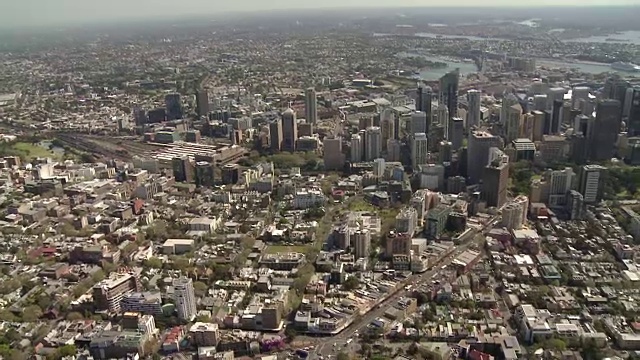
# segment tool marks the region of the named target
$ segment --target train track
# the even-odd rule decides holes
[[[54,136],[62,142],[71,147],[95,156],[104,158],[105,159],[130,160],[128,153],[123,153],[113,149],[109,149],[94,142],[84,139],[83,137],[66,133],[58,133]]]

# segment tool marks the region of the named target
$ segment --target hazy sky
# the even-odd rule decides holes
[[[214,14],[229,11],[243,11],[275,9],[288,9],[348,7],[370,6],[368,7],[405,6],[423,7],[430,6],[556,6],[625,5],[640,5],[640,0],[519,0],[451,0],[445,1],[423,0],[0,0],[0,27],[4,27],[82,23],[97,21],[124,20],[148,17]]]

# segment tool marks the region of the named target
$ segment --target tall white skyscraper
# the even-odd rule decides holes
[[[468,129],[469,128],[476,126],[480,123],[480,118],[481,96],[481,92],[477,90],[469,90],[467,93],[468,108],[466,125]]]
[[[436,111],[436,116],[439,124],[443,126],[444,126],[446,130],[448,127],[449,113],[448,109],[445,104],[440,103],[437,108]]]
[[[377,158],[380,158],[382,146],[381,140],[382,140],[380,127],[370,127],[366,129],[365,150],[365,161],[372,161]]]
[[[415,172],[420,165],[424,165],[428,163],[428,144],[427,135],[424,133],[415,133],[412,138],[411,145],[411,154],[412,166]]]
[[[567,192],[573,189],[575,174],[571,167],[564,170],[551,171],[549,178],[549,198],[548,202],[550,207],[554,207],[563,206],[566,201],[566,196]]]
[[[179,319],[190,321],[193,320],[197,314],[195,293],[192,279],[185,277],[181,277],[173,280],[174,296],[174,300]]]
[[[307,123],[312,123],[315,127],[317,120],[318,115],[317,112],[317,96],[316,92],[314,88],[310,87],[305,92],[305,115]]]
[[[361,136],[357,134],[353,134],[351,138],[350,147],[350,159],[351,163],[358,163],[362,161],[363,157],[363,144]]]
[[[374,159],[374,164],[373,169],[374,175],[380,178],[384,177],[384,175],[386,167],[386,163],[384,159],[382,158],[376,158],[378,159]]]
[[[426,113],[421,111],[417,111],[411,115],[411,132],[412,134],[419,133],[426,133],[427,129],[427,115]]]

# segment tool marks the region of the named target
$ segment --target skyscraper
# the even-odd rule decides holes
[[[474,89],[468,91],[467,94],[468,107],[467,120],[466,126],[470,129],[471,128],[478,125],[480,122],[481,93],[481,92]]]
[[[280,151],[282,147],[283,137],[283,128],[281,119],[276,119],[269,124],[270,146],[271,150]]]
[[[515,104],[506,109],[506,118],[504,123],[507,142],[511,142],[519,137],[520,133],[520,128],[522,116],[522,108],[520,104]]]
[[[554,107],[554,102],[558,100],[562,101],[564,100],[564,96],[566,92],[566,89],[562,87],[554,87],[547,90],[547,101],[546,110],[550,110]]]
[[[588,158],[592,161],[602,161],[609,160],[613,157],[615,144],[618,135],[620,131],[621,119],[620,102],[616,100],[603,100],[598,102],[596,109],[596,116],[592,120],[587,129],[588,132],[587,137],[590,145],[588,149]]]
[[[581,99],[584,100],[588,100],[589,98],[590,93],[590,89],[589,87],[581,86],[577,86],[572,89],[571,106],[571,108],[574,109],[578,108]]]
[[[436,111],[436,117],[438,121],[438,124],[444,127],[445,127],[445,134],[446,136],[446,131],[449,118],[449,113],[448,109],[445,104],[440,103],[437,108]]]
[[[209,112],[209,98],[208,93],[206,89],[198,89],[196,93],[196,102],[197,112],[198,116],[206,116]]]
[[[446,105],[450,117],[454,117],[457,115],[458,103],[458,98],[459,78],[460,74],[459,69],[455,69],[441,77],[439,81],[439,102]]]
[[[628,136],[640,136],[640,88],[634,88],[633,91],[632,100],[629,111],[629,117],[627,121],[627,132]]]
[[[351,137],[350,148],[350,162],[353,163],[358,163],[362,161],[363,157],[363,142],[361,136],[357,134],[353,134]]]
[[[314,88],[311,87],[305,90],[305,114],[306,122],[314,125],[315,127],[317,120],[318,116],[317,111],[317,96],[316,92]]]
[[[193,286],[193,282],[190,278],[184,277],[173,279],[174,300],[179,319],[190,321],[194,319],[196,315],[196,300]]]
[[[380,158],[381,151],[382,147],[381,140],[381,131],[380,127],[370,127],[366,129],[365,148],[365,161],[372,161],[377,158]]]
[[[509,178],[508,164],[499,159],[498,158],[484,168],[482,177],[483,181],[481,194],[483,199],[487,202],[487,206],[500,208],[506,203],[508,182]]]
[[[585,165],[579,169],[578,188],[579,193],[583,195],[583,199],[585,203],[596,203],[602,201],[605,178],[607,169],[605,167],[598,165]]]
[[[500,138],[484,131],[474,131],[469,134],[467,157],[467,176],[470,184],[477,184],[481,179],[484,168],[488,165],[489,155],[489,149],[492,147],[502,148],[502,142]]]
[[[325,138],[323,141],[323,145],[324,153],[323,158],[324,162],[324,166],[326,170],[339,170],[343,168],[345,161],[345,157],[342,151],[342,140],[339,136],[338,138]]]
[[[417,111],[411,115],[411,134],[420,133],[427,133],[427,118],[426,113],[425,113],[421,111]]]
[[[172,121],[170,120],[182,119],[183,115],[183,111],[181,99],[181,95],[177,93],[172,93],[165,96],[165,103],[167,120]]]
[[[297,124],[296,115],[293,109],[289,108],[283,112],[282,117],[283,138],[282,147],[282,151],[287,151],[294,152],[296,148],[296,144],[298,137]]]
[[[172,159],[173,176],[177,182],[185,182],[189,183],[194,180],[195,170],[194,165],[186,155],[182,157],[176,157]]]
[[[371,232],[367,229],[361,229],[354,232],[353,234],[354,250],[354,254],[356,259],[363,258],[368,258],[370,253],[371,243]]]
[[[411,153],[412,167],[414,170],[414,172],[418,170],[419,165],[427,164],[428,160],[428,144],[427,135],[424,133],[416,133],[412,135],[411,146]]]
[[[536,111],[544,111],[546,110],[547,100],[547,95],[545,94],[541,94],[539,95],[535,95],[533,99],[533,110]]]
[[[456,151],[462,147],[464,138],[464,119],[457,117],[452,117],[449,122],[449,130],[448,134],[449,134],[448,140],[452,143],[453,149]]]
[[[549,196],[548,203],[551,208],[564,206],[566,202],[566,196],[569,191],[573,189],[573,185],[575,177],[575,174],[571,168],[566,168],[563,170],[551,171],[549,177]]]
[[[513,93],[509,93],[504,95],[501,106],[500,119],[499,117],[500,124],[504,125],[506,126],[508,114],[509,114],[509,110],[512,106],[520,104],[519,103],[518,99]]]
[[[389,139],[395,139],[396,129],[396,122],[395,115],[392,109],[388,108],[383,109],[380,115],[380,122],[382,141],[383,150],[387,150],[387,143]]]
[[[432,98],[433,96],[431,87],[422,84],[418,86],[417,95],[416,110],[418,111],[425,112],[427,120],[426,133],[428,133],[430,124],[432,119]]]

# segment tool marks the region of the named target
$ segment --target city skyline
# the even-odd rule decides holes
[[[231,12],[242,13],[320,9],[324,10],[365,8],[370,9],[381,8],[396,9],[401,17],[403,8],[515,8],[578,7],[584,8],[605,6],[616,7],[640,6],[640,0],[619,0],[615,1],[595,0],[578,1],[570,0],[559,3],[551,0],[531,1],[516,3],[504,0],[494,0],[480,3],[467,0],[459,0],[442,4],[426,3],[420,0],[403,0],[399,1],[381,0],[354,0],[347,2],[331,0],[321,3],[302,3],[289,0],[275,0],[267,3],[254,0],[242,0],[230,3],[219,4],[204,0],[187,0],[180,3],[180,7],[176,8],[173,3],[165,0],[142,0],[131,3],[120,0],[116,0],[104,3],[86,2],[78,0],[68,0],[52,2],[42,2],[34,0],[6,2],[0,17],[0,28],[17,28],[37,26],[52,26],[118,22],[159,18],[174,18],[193,16],[213,16]]]

